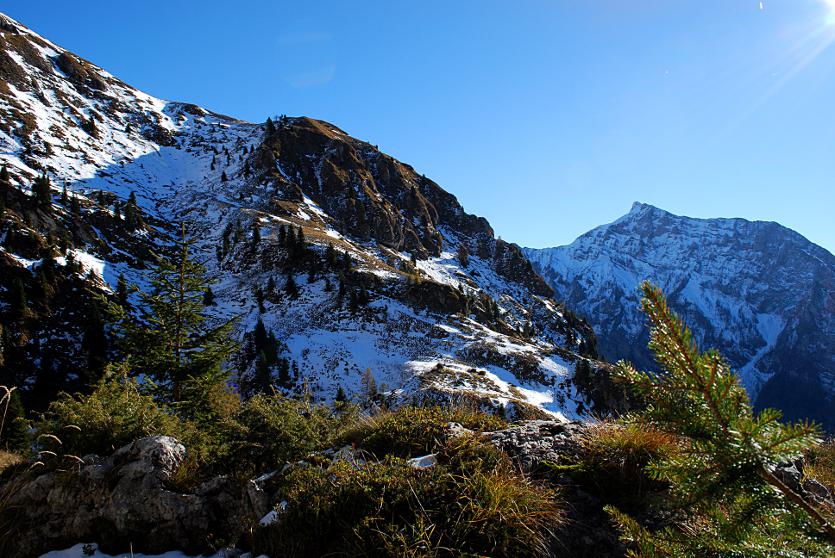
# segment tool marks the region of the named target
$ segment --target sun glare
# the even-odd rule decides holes
[[[824,18],[825,24],[831,26],[835,25],[835,0],[820,0],[824,6],[826,11]]]

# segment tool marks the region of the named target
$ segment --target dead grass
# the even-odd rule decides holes
[[[9,467],[23,462],[23,458],[17,454],[1,450],[0,449],[0,474],[4,471]]]
[[[812,449],[806,452],[804,470],[804,476],[816,480],[826,486],[831,491],[835,492],[835,439],[831,439]]]
[[[665,488],[666,484],[650,475],[647,469],[648,465],[678,451],[678,442],[673,436],[647,427],[631,425],[625,426],[612,422],[603,422],[588,429],[580,441],[580,462],[575,474],[580,482],[589,486],[596,492],[610,501],[625,502],[641,501],[647,495]]]

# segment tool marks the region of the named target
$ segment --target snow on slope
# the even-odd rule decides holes
[[[326,158],[357,142],[325,123],[314,123],[331,143],[323,155],[302,152],[300,160],[314,160],[317,183],[307,183],[298,171],[288,173],[276,159],[277,182],[252,171],[263,164],[264,127],[213,113],[196,106],[157,99],[128,86],[101,69],[56,46],[1,14],[0,68],[9,76],[7,90],[0,89],[0,164],[8,164],[16,185],[25,190],[39,173],[47,172],[57,193],[62,186],[93,204],[99,192],[110,192],[123,202],[134,192],[150,227],[133,235],[146,235],[162,253],[185,222],[196,241],[196,249],[214,281],[216,319],[239,318],[236,327],[240,336],[253,329],[259,317],[273,331],[299,369],[299,381],[325,400],[334,396],[337,386],[359,393],[361,373],[369,367],[379,382],[406,397],[409,390],[421,389],[447,393],[473,391],[497,402],[521,401],[563,416],[575,416],[577,396],[569,382],[581,333],[570,332],[558,305],[497,271],[490,254],[473,254],[466,269],[454,256],[460,243],[476,242],[451,225],[437,225],[443,252],[417,260],[418,279],[442,305],[451,295],[442,288],[455,288],[455,296],[495,300],[498,314],[489,325],[476,315],[432,310],[404,296],[413,290],[412,277],[402,271],[413,254],[345,233],[342,218],[327,213],[313,198],[322,200],[323,168],[334,163]],[[334,273],[294,274],[300,297],[268,296],[261,314],[254,293],[272,281],[280,292],[287,275],[265,264],[267,252],[277,250],[279,226],[301,226],[309,243],[321,254],[329,241],[352,256],[357,271],[376,278],[369,306],[351,313],[333,291],[339,279]],[[141,286],[147,286],[147,270],[112,256],[131,250],[126,246],[109,246],[112,255],[101,254],[91,245],[76,249],[81,262],[113,287],[120,273]],[[249,250],[245,239],[220,256],[224,232],[241,225],[247,232],[257,222],[262,239],[260,255]],[[529,321],[537,321],[537,337],[525,340],[517,333]],[[488,379],[478,388],[461,381],[461,370]],[[362,143],[375,171],[383,155]],[[385,195],[404,196],[397,188],[416,188],[410,184],[386,186]],[[301,195],[288,193],[291,181],[301,189]],[[304,149],[286,143],[281,149]],[[426,369],[446,372],[424,375]],[[447,208],[431,208],[440,215]],[[34,262],[19,261],[30,269]],[[450,211],[457,220],[460,209]]]

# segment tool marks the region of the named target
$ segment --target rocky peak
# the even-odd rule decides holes
[[[23,277],[26,293],[36,293],[40,261],[55,250],[55,237],[66,238],[66,248],[89,264],[76,273],[93,291],[112,292],[120,275],[139,285],[148,285],[148,267],[169,248],[183,221],[197,241],[194,248],[215,282],[213,312],[217,320],[239,317],[237,334],[244,342],[259,320],[275,335],[282,353],[297,370],[288,392],[305,384],[321,399],[332,398],[339,387],[359,393],[361,375],[370,368],[379,383],[407,398],[406,390],[465,391],[494,405],[529,402],[565,416],[576,416],[581,397],[570,387],[574,367],[595,354],[591,330],[550,297],[553,293],[517,246],[495,238],[487,220],[467,213],[452,194],[412,168],[326,122],[302,117],[285,117],[259,125],[220,115],[192,104],[163,101],[134,89],[106,72],[6,18],[0,42],[0,123],[0,161],[10,171],[13,202],[0,222],[0,233],[15,239],[2,245],[3,277]],[[27,385],[40,375],[40,353],[54,333],[44,329],[44,315],[9,322],[6,334],[20,350],[0,371],[0,379],[11,385]],[[33,211],[33,181],[44,173],[51,179],[51,202]],[[79,352],[71,340],[63,339],[49,374],[66,374],[62,356]],[[144,218],[137,228],[127,228],[121,211],[131,199]],[[236,365],[243,383],[253,376],[254,357],[243,351]],[[15,286],[1,280],[0,299],[8,300]],[[286,240],[289,233],[302,240],[303,249],[291,249]]]
[[[832,311],[835,306],[835,256],[778,223],[732,219],[700,219],[678,216],[646,204],[634,203],[629,213],[612,223],[592,230],[565,247],[525,251],[561,299],[591,320],[600,341],[601,352],[610,360],[625,358],[644,368],[654,368],[654,361],[646,346],[648,334],[640,309],[638,285],[646,278],[662,286],[674,309],[684,315],[702,346],[718,348],[738,371],[746,388],[759,404],[781,407],[790,417],[813,417],[834,427],[828,401],[835,395],[835,323]]]

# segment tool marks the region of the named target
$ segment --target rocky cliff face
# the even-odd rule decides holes
[[[613,223],[596,228],[564,247],[525,251],[562,300],[589,319],[598,335],[600,352],[608,359],[627,359],[646,369],[655,366],[647,346],[648,334],[639,306],[638,284],[646,278],[662,286],[673,307],[685,317],[703,348],[715,347],[729,360],[758,406],[772,406],[782,409],[789,418],[811,417],[835,429],[835,309],[835,256],[793,231],[773,222],[752,222],[741,219],[695,219],[677,216],[646,204],[636,203],[628,214]]]
[[[321,398],[333,398],[338,387],[357,393],[366,368],[396,397],[409,397],[418,392],[470,394],[499,405],[516,401],[573,417],[582,398],[570,381],[577,363],[593,364],[594,346],[592,330],[551,299],[552,290],[533,269],[519,247],[496,239],[487,220],[466,213],[453,196],[413,169],[327,123],[306,118],[277,118],[267,124],[251,124],[185,103],[168,102],[145,94],[0,14],[0,165],[6,165],[10,178],[2,185],[6,209],[0,221],[0,297],[4,328],[0,383],[19,385],[30,400],[48,401],[50,393],[33,398],[35,384],[49,385],[51,390],[82,388],[94,380],[90,363],[107,355],[94,353],[88,326],[97,294],[114,292],[120,275],[141,287],[148,284],[148,267],[167,250],[184,222],[215,283],[212,311],[218,320],[239,316],[237,336],[245,340],[259,318],[276,336],[284,356],[294,365],[290,391],[305,385]],[[241,354],[235,364],[245,383],[254,370],[253,355]],[[38,201],[33,185],[44,175],[50,180],[46,201]],[[143,216],[136,224],[131,195]],[[286,241],[290,234],[299,239],[299,249]],[[21,290],[28,307],[20,313]],[[74,285],[70,296],[62,284]]]

